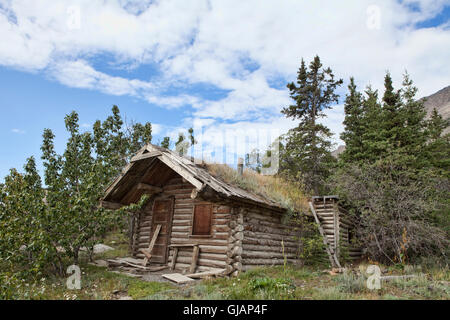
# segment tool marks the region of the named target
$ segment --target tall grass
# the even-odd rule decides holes
[[[216,178],[230,184],[235,185],[247,191],[268,199],[279,204],[285,208],[293,212],[308,212],[308,200],[307,196],[304,192],[304,186],[299,182],[289,181],[282,177],[277,175],[274,176],[262,175],[250,169],[245,169],[242,175],[226,164],[206,164],[206,170]]]

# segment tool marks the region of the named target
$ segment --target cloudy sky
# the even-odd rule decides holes
[[[450,1],[436,0],[347,0],[343,1],[257,0],[188,0],[139,1],[135,0],[66,0],[0,0],[0,177],[6,176],[10,167],[21,167],[29,155],[40,156],[41,135],[44,128],[52,128],[57,136],[57,148],[62,151],[65,139],[63,116],[73,110],[79,111],[82,126],[87,128],[97,119],[104,119],[113,104],[117,104],[128,120],[153,122],[156,143],[165,135],[175,136],[182,128],[202,125],[205,145],[219,145],[221,140],[213,132],[225,131],[274,130],[285,131],[294,125],[280,114],[280,109],[290,103],[285,83],[294,80],[302,57],[309,62],[316,54],[346,83],[338,92],[344,97],[349,76],[354,76],[361,89],[368,84],[381,88],[384,73],[389,70],[398,86],[406,69],[419,88],[419,96],[426,96],[450,84]],[[343,109],[341,104],[330,111],[325,121],[336,134],[335,141],[339,143],[338,134],[342,129]]]

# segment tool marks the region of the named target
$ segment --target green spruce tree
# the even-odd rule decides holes
[[[299,173],[304,181],[305,186],[315,194],[319,194],[321,185],[329,173],[329,166],[333,159],[331,155],[331,145],[330,138],[332,134],[328,128],[318,121],[325,116],[324,110],[331,108],[332,103],[338,103],[338,96],[335,92],[336,88],[342,84],[342,79],[335,80],[333,72],[330,68],[323,68],[320,59],[317,55],[307,68],[303,59],[297,74],[297,81],[287,85],[294,104],[282,109],[282,113],[287,117],[299,121],[297,126],[289,131],[285,137],[285,144],[282,155],[281,166],[291,177],[296,178]]]
[[[344,130],[340,137],[345,143],[345,150],[339,157],[344,161],[358,161],[362,158],[364,153],[363,144],[363,134],[365,129],[363,119],[364,113],[363,97],[361,93],[357,91],[353,76],[351,77],[348,87],[349,92],[346,97],[344,106],[345,118],[343,122],[344,126]]]

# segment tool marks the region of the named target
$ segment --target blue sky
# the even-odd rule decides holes
[[[428,95],[450,84],[450,1],[412,0],[405,1],[383,0],[377,2],[358,0],[342,2],[330,1],[212,1],[202,0],[182,1],[176,0],[154,1],[119,0],[106,2],[98,0],[60,1],[22,1],[0,0],[0,109],[0,182],[12,167],[21,168],[28,156],[40,157],[41,136],[44,128],[50,128],[55,132],[57,149],[62,152],[65,142],[64,115],[75,109],[79,114],[81,126],[90,127],[96,119],[105,119],[114,103],[129,120],[154,123],[154,142],[166,135],[174,137],[182,130],[194,126],[203,130],[202,144],[207,152],[234,143],[221,139],[225,135],[267,131],[284,132],[295,124],[280,115],[281,108],[290,103],[285,85],[294,79],[301,57],[308,61],[316,54],[346,82],[353,75],[361,89],[368,84],[381,89],[383,74],[388,69],[399,86],[403,70],[408,70],[419,89],[419,96]],[[338,133],[342,131],[343,109],[341,103],[329,112],[325,122],[335,133],[334,141],[339,144]],[[345,96],[345,85],[338,93]]]

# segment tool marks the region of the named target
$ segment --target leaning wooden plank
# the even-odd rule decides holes
[[[146,266],[148,262],[149,259],[151,258],[151,251],[152,251],[157,238],[161,229],[162,224],[158,224],[154,233],[153,237],[147,250],[148,255],[144,253],[146,256],[146,258],[144,258],[143,265]],[[143,251],[142,249],[141,252]],[[150,258],[149,257],[150,255]]]
[[[190,278],[179,273],[175,273],[171,274],[163,274],[162,277],[169,280],[174,282],[178,284],[181,284],[189,282],[194,281],[194,279]]]
[[[203,278],[213,276],[223,275],[225,273],[226,269],[217,269],[213,270],[196,273],[184,275],[187,277],[194,278]]]

